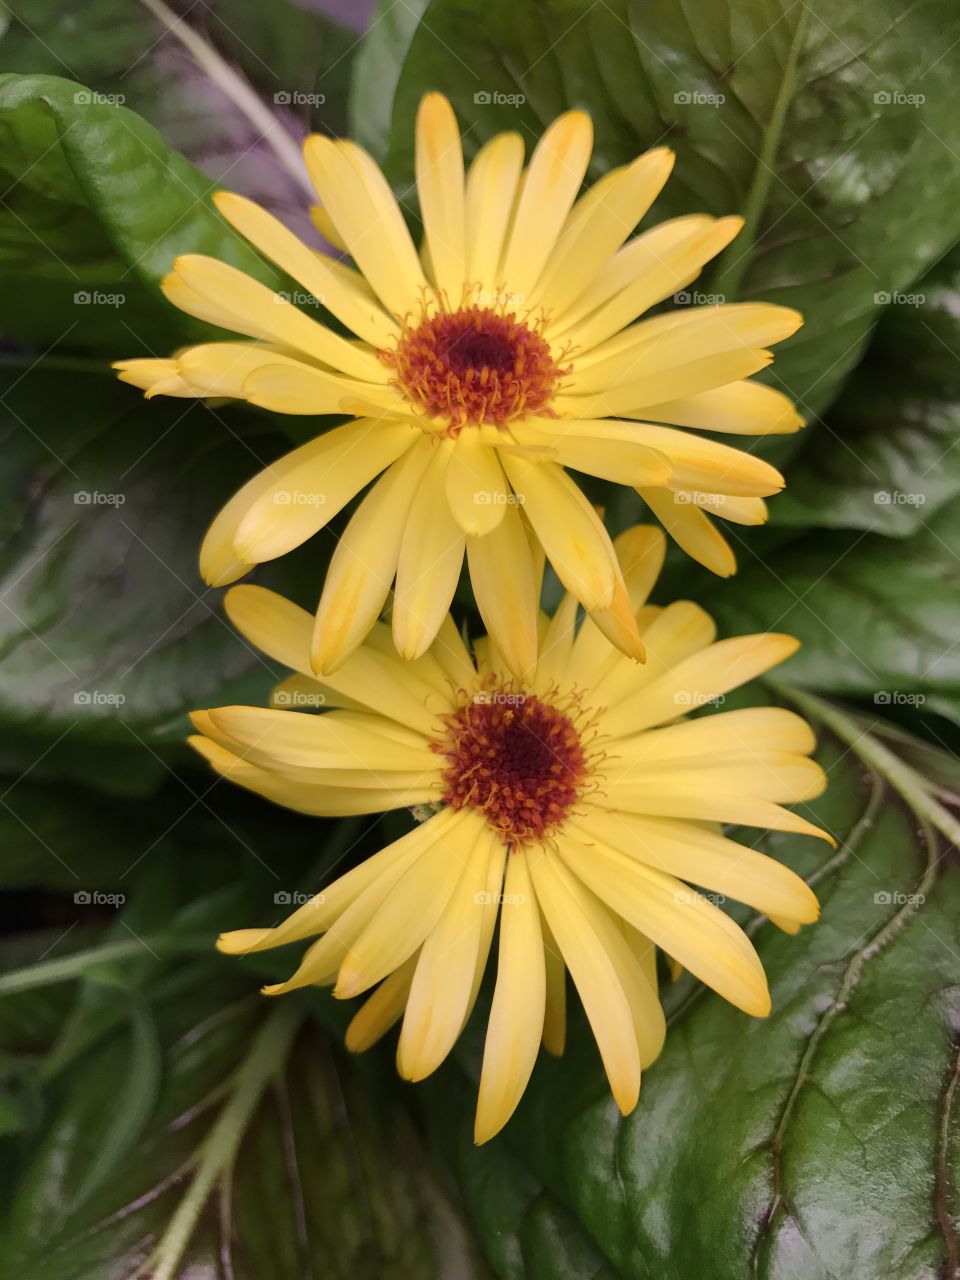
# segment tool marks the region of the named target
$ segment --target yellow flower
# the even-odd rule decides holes
[[[660,147],[609,173],[577,199],[592,151],[592,124],[585,112],[570,111],[551,124],[524,169],[524,142],[515,132],[497,136],[481,149],[465,174],[459,129],[448,101],[434,92],[421,101],[416,130],[416,178],[424,235],[419,254],[385,179],[369,155],[353,143],[313,135],[305,144],[305,162],[322,202],[317,222],[350,255],[353,267],[312,250],[263,209],[237,194],[219,193],[216,206],[237,231],[298,284],[298,295],[279,295],[227,264],[198,254],[178,257],[163,287],[168,300],[190,314],[254,340],[197,345],[170,359],[119,361],[120,377],[152,394],[239,398],[283,414],[356,416],[283,457],[243,487],[216,518],[203,545],[200,570],[211,585],[225,585],[306,541],[372,482],[340,541],[320,600],[310,659],[315,674],[331,672],[363,642],[396,578],[392,625],[396,648],[408,660],[427,651],[447,611],[466,555],[478,608],[514,676],[532,675],[536,656],[536,559],[541,546],[565,586],[599,622],[619,647],[642,660],[642,647],[622,601],[622,585],[605,527],[566,469],[633,486],[682,547],[721,576],[735,571],[734,555],[709,515],[746,525],[765,520],[764,498],[783,487],[780,473],[756,456],[678,428],[755,435],[795,431],[803,423],[784,394],[748,379],[772,362],[769,346],[794,334],[802,319],[794,310],[764,303],[683,307],[634,323],[641,314],[686,288],[741,229],[740,217],[680,216],[632,236],[673,169],[673,153]],[[317,300],[354,336],[344,338],[300,308]],[[512,573],[509,608],[500,598],[505,565]]]
[[[221,775],[279,804],[318,816],[368,813],[422,805],[430,816],[412,831],[342,876],[276,927],[244,929],[221,936],[220,950],[240,955],[317,936],[290,980],[264,989],[274,995],[310,984],[334,984],[338,998],[373,991],[350,1024],[346,1043],[356,1051],[371,1045],[402,1017],[397,1062],[402,1076],[419,1081],[437,1068],[450,1051],[473,1008],[499,916],[497,975],[482,1066],[475,1136],[485,1142],[507,1122],[524,1090],[541,1045],[561,1053],[565,1034],[565,971],[569,970],[591,1025],[617,1105],[627,1114],[637,1101],[641,1070],[658,1055],[666,1029],[657,995],[656,946],[745,1012],[764,1017],[771,1007],[765,975],[750,940],[725,913],[686,883],[750,904],[790,933],[818,916],[817,900],[805,882],[780,863],[721,834],[720,822],[825,836],[785,804],[811,799],[825,786],[810,728],[797,714],[775,707],[721,711],[688,720],[687,715],[791,655],[797,643],[786,635],[762,634],[717,641],[711,617],[690,601],[659,608],[645,603],[665,551],[660,530],[638,526],[616,540],[625,589],[650,657],[642,668],[618,652],[588,617],[576,629],[577,597],[568,594],[551,620],[543,617],[540,653],[529,682],[515,680],[490,636],[467,649],[448,615],[431,650],[411,664],[397,658],[383,623],[335,674],[319,682],[310,673],[310,614],[260,586],[235,586],[226,598],[229,616],[248,640],[297,673],[276,689],[273,708],[227,707],[196,713],[194,745]]]

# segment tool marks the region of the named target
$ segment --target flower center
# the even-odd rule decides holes
[[[444,802],[456,810],[468,805],[483,811],[489,823],[509,846],[538,841],[558,825],[579,798],[589,769],[581,733],[568,713],[531,695],[525,695],[505,686],[476,693],[471,701],[447,717],[448,737],[435,748],[446,757]]]
[[[456,436],[465,425],[493,424],[499,426],[524,413],[554,416],[549,405],[566,370],[559,367],[539,329],[517,319],[515,313],[504,313],[474,304],[422,318],[416,325],[405,325],[396,349],[380,351],[381,360],[396,370],[398,385],[422,411],[448,422],[447,433]]]

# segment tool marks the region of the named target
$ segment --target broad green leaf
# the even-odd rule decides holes
[[[270,420],[245,410],[211,410],[189,401],[159,399],[146,403],[137,391],[101,375],[37,370],[8,377],[0,417],[4,448],[0,476],[2,551],[0,558],[0,723],[71,742],[121,743],[128,748],[181,739],[189,729],[185,711],[220,701],[263,701],[274,679],[274,669],[235,634],[222,613],[221,592],[206,588],[198,576],[197,553],[204,531],[221,505],[245,480],[289,446],[271,432]],[[323,541],[308,548],[310,576],[301,579],[312,607],[324,555]],[[283,559],[272,572],[276,586],[297,592],[297,557]]]
[[[782,526],[822,526],[862,529],[895,536],[911,535],[960,492],[960,454],[955,446],[960,427],[960,291],[960,255],[954,250],[907,292],[892,295],[865,358],[827,414],[824,428],[808,433],[790,467],[787,488],[770,507],[772,523]]]
[[[838,836],[836,853],[808,838],[772,837],[764,845],[806,877],[822,900],[822,919],[793,938],[735,908],[758,949],[771,982],[774,1010],[767,1020],[751,1020],[687,977],[666,988],[669,1032],[664,1053],[644,1076],[638,1107],[626,1120],[615,1109],[583,1019],[577,1019],[564,1059],[541,1061],[518,1113],[499,1138],[474,1149],[462,1094],[475,1088],[479,1045],[420,1092],[425,1116],[466,1199],[468,1216],[501,1280],[544,1280],[593,1274],[627,1280],[760,1277],[764,1280],[908,1280],[945,1275],[957,1254],[960,1203],[955,1176],[958,1139],[956,1105],[960,1003],[956,978],[960,931],[960,868],[946,848],[959,837],[955,819],[931,799],[922,777],[889,759],[862,725],[827,707],[820,754],[831,781],[825,797],[804,809]]]
[[[413,118],[418,98],[430,88],[445,91],[456,106],[470,153],[497,130],[518,129],[530,145],[554,116],[574,105],[591,111],[597,135],[592,178],[664,142],[677,149],[677,168],[655,210],[658,217],[699,211],[746,214],[747,226],[719,267],[698,287],[728,297],[761,298],[798,307],[807,317],[802,332],[777,352],[776,378],[812,413],[830,401],[857,358],[880,306],[876,295],[906,288],[956,240],[960,123],[953,103],[960,12],[945,0],[922,0],[906,9],[896,0],[865,6],[853,0],[711,5],[688,9],[671,0],[616,0],[599,6],[588,0],[549,0],[535,5],[503,0],[431,0],[412,38],[396,40],[392,75],[382,53],[359,61],[353,100],[357,132],[374,143],[384,135],[385,103],[395,76],[389,143],[378,150],[398,188],[407,191],[412,174]]]
[[[22,1280],[123,1280],[141,1269],[154,1280],[228,1274],[239,1280],[295,1280],[323,1276],[378,1280],[382,1277],[478,1276],[463,1229],[426,1173],[403,1115],[376,1100],[384,1085],[365,1067],[359,1075],[307,1019],[304,1001],[266,1002],[251,993],[246,977],[222,964],[204,974],[185,997],[156,1002],[154,1014],[163,1052],[159,1091],[133,1152],[103,1140],[139,1101],[144,1088],[130,1073],[128,1032],[111,1034],[47,1097],[48,1113],[42,1131],[19,1149],[20,1187],[3,1214],[3,1258]],[[85,1188],[92,1168],[99,1174],[97,1186]],[[6,1139],[7,1159],[16,1142]]]
[[[955,502],[945,505],[909,538],[892,540],[870,532],[813,531],[791,543],[746,561],[736,579],[711,597],[709,605],[728,633],[756,630],[781,630],[800,638],[801,649],[783,668],[784,681],[807,688],[872,698],[879,708],[918,707],[957,719],[960,715],[960,594],[957,589],[957,558],[960,553],[960,512]]]
[[[169,147],[153,127],[102,92],[55,76],[0,74],[0,176],[6,189],[0,215],[0,261],[6,281],[0,304],[0,330],[24,340],[99,351],[112,356],[154,354],[216,331],[169,306],[158,287],[178,253],[207,253],[252,273],[270,285],[281,280],[219,216],[208,199],[217,185]]]

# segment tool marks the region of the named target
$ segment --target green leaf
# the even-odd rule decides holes
[[[960,493],[960,455],[955,446],[960,427],[960,366],[955,353],[960,349],[960,254],[954,249],[908,292],[893,295],[865,357],[826,416],[826,428],[808,433],[790,467],[788,487],[771,506],[771,521],[778,526],[821,526],[863,529],[898,537],[911,534]]]
[[[704,288],[728,297],[761,298],[798,307],[807,316],[804,330],[777,352],[776,378],[812,413],[830,401],[857,358],[879,308],[875,294],[906,289],[956,239],[960,122],[953,103],[960,11],[944,0],[922,0],[906,9],[896,0],[865,6],[853,0],[700,6],[689,11],[672,0],[619,0],[597,6],[589,0],[549,0],[535,5],[503,0],[431,0],[412,38],[399,38],[392,54],[399,73],[385,65],[385,41],[358,63],[353,99],[357,132],[374,145],[383,138],[387,99],[395,79],[388,146],[378,150],[398,188],[407,189],[412,175],[413,117],[421,93],[438,88],[452,97],[471,153],[497,130],[518,129],[531,143],[554,116],[573,105],[591,111],[597,136],[592,178],[661,142],[677,149],[676,172],[657,205],[657,218],[698,211],[745,214],[748,223]]]
[[[686,976],[665,991],[670,1027],[661,1058],[646,1072],[636,1111],[623,1120],[612,1101],[588,1032],[579,1018],[564,1059],[541,1061],[518,1113],[501,1136],[479,1150],[471,1145],[463,1076],[453,1068],[422,1089],[423,1109],[463,1193],[469,1217],[502,1280],[547,1280],[584,1275],[659,1280],[842,1277],[846,1280],[909,1280],[948,1274],[958,1255],[960,1196],[956,1181],[960,1003],[956,979],[960,929],[960,867],[946,849],[960,837],[957,821],[931,797],[923,780],[846,714],[810,699],[802,709],[822,724],[821,756],[831,787],[807,812],[838,836],[836,853],[809,838],[771,837],[765,844],[813,884],[824,908],[820,922],[791,937],[735,908],[757,946],[772,985],[773,1011],[767,1020],[751,1020]],[[461,1060],[472,1094],[479,1062],[477,1046]]]
[[[412,1135],[400,1114],[376,1100],[384,1082],[361,1077],[305,1018],[306,1004],[296,999],[273,1004],[251,997],[247,978],[224,963],[208,969],[187,997],[158,1002],[154,1014],[163,1052],[159,1091],[143,1125],[143,1085],[130,1068],[127,1033],[110,1035],[50,1093],[45,1128],[18,1152],[19,1190],[6,1207],[2,1239],[5,1260],[22,1280],[119,1280],[146,1266],[154,1279],[219,1274],[221,1265],[238,1280],[302,1280],[306,1277],[426,1277],[439,1274],[480,1275],[469,1263],[466,1235],[421,1164]],[[140,1135],[135,1151],[114,1136],[122,1117],[128,1136],[136,1119]]]
[[[800,687],[873,698],[879,708],[919,707],[957,719],[960,715],[960,653],[955,642],[960,630],[958,558],[960,554],[960,511],[955,502],[942,508],[911,538],[893,541],[878,534],[815,531],[744,566],[734,581],[711,598],[711,607],[727,633],[775,629],[797,636],[802,643],[798,653],[782,668],[784,680]]]
[[[209,253],[277,286],[281,280],[217,214],[208,197],[217,185],[166,144],[156,130],[131,111],[95,90],[53,76],[0,74],[0,177],[6,190],[0,213],[0,258],[6,282],[0,302],[0,330],[27,341],[88,349],[118,356],[164,352],[173,345],[210,336],[217,331],[170,306],[158,287],[178,253]]]
[[[135,390],[100,375],[37,370],[8,377],[0,417],[4,447],[0,476],[2,551],[0,558],[0,721],[31,734],[132,747],[182,739],[189,730],[186,711],[224,701],[263,701],[275,677],[274,668],[237,637],[221,612],[221,593],[204,588],[197,567],[197,552],[205,529],[223,502],[253,473],[289,446],[271,431],[269,419],[240,408],[213,411],[200,404],[173,400],[145,402]],[[277,586],[298,594],[297,577],[314,597],[318,546],[269,570]],[[310,577],[299,573],[309,553]]]

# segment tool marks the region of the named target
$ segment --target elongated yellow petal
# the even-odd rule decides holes
[[[575,220],[576,208],[563,230],[536,292],[536,300],[555,313],[559,313],[591,283],[599,270],[620,247],[635,228],[665,184],[673,168],[674,154],[667,148],[657,148],[642,155],[621,170],[603,187],[602,194],[588,204],[590,192],[579,202],[589,207]]]
[[[578,828],[583,834],[669,874],[749,905],[767,915],[802,925],[817,920],[819,907],[816,897],[805,881],[788,867],[767,856],[696,824],[663,818],[649,818],[627,813],[594,809],[578,820]]]
[[[643,416],[651,421],[736,434],[759,435],[793,433],[805,424],[787,396],[775,389],[756,382],[736,381],[723,386],[644,409]]]
[[[416,122],[416,178],[425,238],[435,285],[446,297],[451,308],[459,306],[466,274],[464,167],[459,127],[449,101],[440,93],[428,93],[421,99]]]
[[[475,284],[489,306],[495,292],[502,283],[498,270],[502,255],[504,239],[515,200],[523,164],[524,146],[522,137],[516,133],[504,133],[496,136],[482,147],[471,164],[467,178],[465,211],[466,227],[467,279]]]
[[[441,916],[476,843],[483,819],[470,809],[461,809],[449,823],[446,830],[406,872],[350,947],[341,965],[334,993],[338,998],[348,998],[368,989],[401,964],[422,944]]]
[[[543,938],[546,983],[544,1021],[542,1037],[543,1048],[555,1056],[561,1056],[564,1050],[566,1035],[566,968],[559,947],[545,918],[541,913],[540,925]]]
[[[361,277],[342,265],[311,249],[272,215],[249,199],[231,192],[219,192],[213,198],[217,209],[232,225],[269,259],[279,266],[353,332],[379,349],[400,334],[397,325],[381,308]]]
[[[501,521],[510,496],[496,450],[482,443],[479,432],[468,429],[460,433],[451,455],[446,480],[446,499],[455,519],[467,535],[481,536],[490,533]]]
[[[196,389],[184,381],[177,368],[177,362],[173,359],[147,358],[114,361],[111,367],[118,371],[118,380],[129,384],[145,391],[147,400],[156,395],[166,395],[187,398],[196,398],[198,394]]]
[[[737,566],[735,555],[723,535],[718,531],[697,501],[697,496],[684,492],[675,493],[666,488],[640,487],[638,492],[655,516],[661,520],[668,533],[684,551],[719,577],[727,577],[736,572]]]
[[[233,541],[236,558],[256,563],[275,558],[300,545],[328,523],[355,495],[418,440],[419,433],[404,422],[382,422],[372,419],[360,419],[332,429],[297,464],[281,466],[276,481],[256,496],[237,526]]]
[[[644,732],[632,738],[620,739],[615,750],[618,761],[627,764],[661,763],[707,756],[723,761],[731,756],[774,751],[808,754],[815,749],[815,737],[809,725],[801,716],[784,708],[770,706],[738,709],[682,722],[662,729]],[[689,708],[680,703],[681,712]]]
[[[649,936],[654,942],[734,1005],[756,1016],[767,1016],[771,1004],[763,969],[747,937],[720,910],[678,880],[595,842],[589,849],[568,838],[559,849],[565,862],[612,910]]]
[[[779,472],[768,463],[751,453],[668,427],[638,424],[635,429],[637,442],[661,453],[668,459],[673,471],[673,485],[684,489],[742,496],[762,497],[779,491],[785,482]]]
[[[497,639],[498,646],[509,669],[520,679],[532,675],[537,663],[537,620],[538,594],[533,561],[525,533],[515,507],[507,506],[500,524],[483,537],[470,537],[467,541],[467,555],[471,581],[479,612],[489,633]],[[504,574],[504,565],[510,565],[510,573]]]
[[[202,255],[187,254],[175,259],[174,274],[191,290],[225,310],[231,321],[228,327],[252,337],[275,342],[304,353],[338,370],[367,382],[386,383],[389,373],[370,349],[350,343],[301,311],[287,299],[232,266]]]
[[[585,175],[592,148],[593,132],[591,118],[581,111],[570,111],[559,117],[544,133],[533,154],[505,251],[499,274],[507,289],[526,298],[531,292],[551,252]]]
[[[559,467],[551,463],[530,463],[501,452],[501,459],[515,492],[522,499],[525,514],[564,586],[588,608],[605,607],[611,603],[619,573],[619,567],[608,535],[596,512],[579,489]]]
[[[312,135],[304,143],[304,156],[308,172],[332,221],[341,235],[358,267],[391,314],[401,319],[416,307],[426,282],[417,254],[395,199],[385,179],[370,156],[355,144]]]
[[[403,532],[415,493],[431,457],[430,443],[425,440],[416,444],[386,471],[360,504],[343,533],[330,562],[317,612],[311,651],[313,669],[320,672],[335,671],[363,642],[384,606],[396,571]]]
[[[578,991],[601,1055],[612,1093],[621,1111],[627,1115],[635,1107],[639,1093],[641,1066],[632,1010],[610,955],[590,921],[584,893],[554,852],[544,852],[532,862],[532,876],[538,899]]]
[[[450,606],[461,570],[465,546],[465,535],[454,517],[446,498],[446,475],[455,441],[444,441],[434,452],[421,480],[404,528],[399,553],[395,596],[392,617],[393,636],[398,652],[406,659],[419,658],[431,645]]]
[[[429,1075],[443,1062],[459,1035],[468,1008],[482,936],[483,910],[489,862],[488,833],[481,829],[463,872],[442,915],[425,940],[410,991],[397,1051],[398,1071],[405,1078],[416,1082]]]
[[[310,416],[341,413],[363,415],[373,412],[390,414],[396,417],[411,417],[412,411],[408,401],[392,386],[351,380],[309,365],[292,361],[286,363],[276,360],[252,371],[243,382],[243,397],[251,403],[274,412]]]
[[[512,1115],[526,1087],[538,1053],[543,1028],[546,985],[544,955],[538,906],[529,875],[526,852],[520,849],[508,857],[501,918],[497,981],[486,1035],[473,1140],[480,1145],[494,1136]]]
[[[380,1040],[403,1015],[420,952],[413,955],[392,973],[388,975],[363,1004],[350,1023],[345,1034],[345,1047],[354,1052],[362,1052]]]

